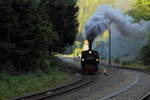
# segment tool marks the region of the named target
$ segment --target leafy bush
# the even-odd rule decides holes
[[[141,50],[141,54],[142,60],[145,65],[150,65],[150,43],[147,43]]]

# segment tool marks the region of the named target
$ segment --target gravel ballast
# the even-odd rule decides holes
[[[70,91],[72,92],[67,93],[51,98],[51,100],[96,100],[105,96],[129,84],[134,80],[135,80],[136,76],[136,75],[129,71],[124,70],[120,69],[119,70],[113,69],[110,70],[112,71],[108,73],[108,75],[99,74],[96,76],[96,80],[92,83],[87,86],[81,88],[76,90]]]
[[[137,84],[127,91],[123,93],[121,93],[121,94],[110,99],[108,100],[140,100],[141,96],[142,97],[150,91],[150,75],[139,72],[134,72],[137,73],[138,73],[139,77],[139,80]]]
[[[72,92],[66,93],[52,98],[49,100],[138,100],[143,96],[149,91],[150,91],[150,75],[140,72],[127,70],[121,69],[111,68],[110,72],[106,75],[102,74],[98,74],[95,81],[87,86],[81,88],[76,90],[70,91]],[[63,60],[67,60],[65,61],[70,62],[79,68],[80,68],[80,63],[74,63],[72,59],[71,59],[68,58]],[[114,93],[114,92],[119,93],[108,99],[102,99],[104,98]],[[126,87],[130,87],[129,86],[131,85],[130,89]],[[121,91],[121,93],[118,92]]]

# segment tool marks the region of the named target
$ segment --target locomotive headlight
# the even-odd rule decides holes
[[[84,59],[81,59],[81,61],[84,61]]]
[[[89,51],[89,54],[93,53],[91,52],[93,51]]]
[[[96,61],[98,62],[99,60],[97,57]]]

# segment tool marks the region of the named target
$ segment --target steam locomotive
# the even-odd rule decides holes
[[[89,49],[85,51],[82,51],[81,56],[81,73],[84,74],[94,74],[98,71],[99,59],[99,55],[97,51],[93,50],[92,49],[92,42],[89,42]]]

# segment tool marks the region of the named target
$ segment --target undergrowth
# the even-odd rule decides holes
[[[39,70],[35,72],[29,72],[25,74],[15,75],[11,75],[7,73],[0,73],[0,100],[8,99],[9,98],[13,98],[17,96],[25,95],[31,93],[39,91],[46,90],[49,88],[57,86],[63,84],[71,79],[71,75],[69,73],[65,72],[58,67],[57,68],[58,61],[57,64],[51,64],[46,70],[46,72],[41,70]],[[59,65],[60,67],[60,64]]]

